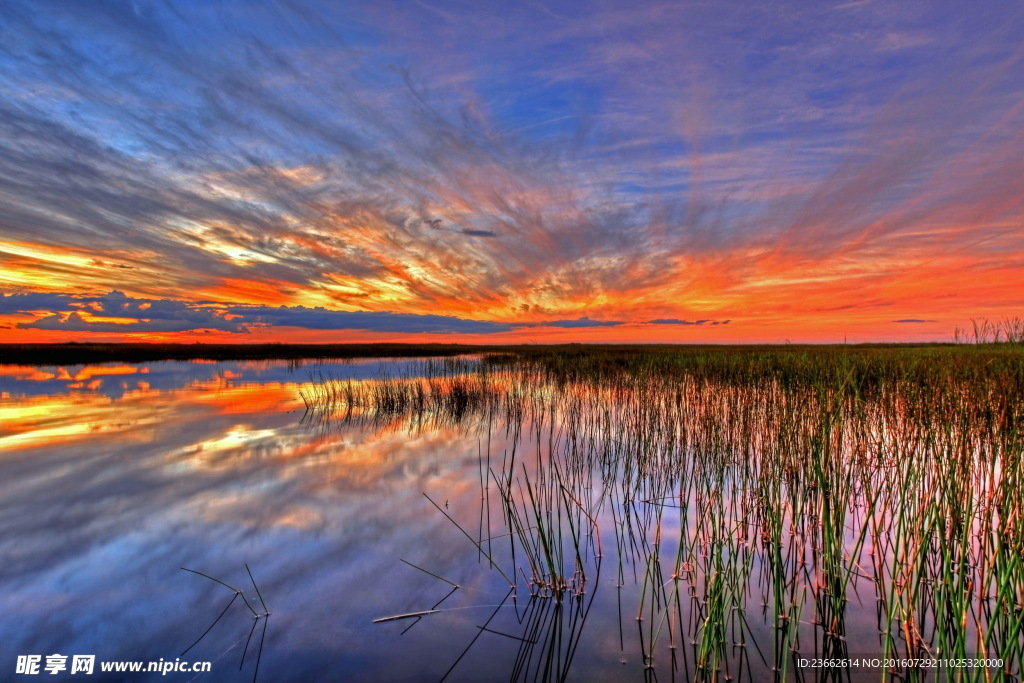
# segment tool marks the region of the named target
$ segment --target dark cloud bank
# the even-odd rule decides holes
[[[321,307],[247,305],[207,301],[191,302],[163,299],[143,299],[130,297],[121,292],[113,291],[103,296],[79,296],[55,293],[0,294],[0,315],[44,313],[38,319],[17,324],[18,329],[57,330],[72,332],[129,333],[211,330],[243,334],[255,327],[292,327],[313,330],[364,330],[377,332],[490,334],[506,332],[523,327],[584,328],[621,326],[625,322],[593,320],[586,316],[571,320],[556,320],[543,323],[513,323],[465,319],[452,316],[406,314],[386,312],[353,312],[329,310]],[[702,320],[693,322],[664,320],[654,320],[651,324],[720,324],[716,321]],[[117,318],[124,321],[90,320],[91,315],[106,319]]]

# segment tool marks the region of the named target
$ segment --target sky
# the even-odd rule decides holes
[[[353,2],[26,2],[0,2],[0,340],[15,342],[87,341],[548,343],[566,342],[782,343],[786,342],[947,341],[973,318],[997,320],[1024,313],[1024,5],[1016,1],[854,0],[603,2],[484,2],[436,0]]]

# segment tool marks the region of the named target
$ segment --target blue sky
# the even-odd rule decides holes
[[[0,292],[101,298],[114,291],[151,301],[297,308],[275,327],[279,338],[312,340],[328,330],[396,333],[405,318],[349,317],[332,314],[441,315],[465,320],[467,334],[615,340],[728,340],[827,339],[846,329],[863,339],[938,338],[971,315],[1000,317],[1020,310],[1022,235],[1024,80],[1023,7],[1017,3],[865,2],[470,3],[466,2],[282,3],[3,3],[0,55]],[[94,320],[67,306],[12,311],[0,323],[30,339],[123,331],[123,338],[154,333],[153,323],[96,310]],[[691,333],[669,323],[652,332],[650,320],[732,320],[731,327]],[[324,319],[311,325],[300,309],[324,309]],[[565,325],[583,319],[619,325]],[[210,328],[229,337],[239,325]]]

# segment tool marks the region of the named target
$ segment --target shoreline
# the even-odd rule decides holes
[[[124,361],[137,362],[172,360],[276,360],[368,358],[377,357],[407,358],[414,357],[448,357],[468,354],[493,353],[509,353],[527,355],[543,355],[555,353],[622,352],[691,353],[702,350],[722,352],[756,352],[767,353],[840,350],[987,349],[1011,350],[1020,346],[1005,344],[955,344],[947,342],[915,343],[815,344],[630,344],[559,344],[545,345],[531,344],[509,345],[371,343],[335,344],[289,344],[281,343],[259,344],[95,343],[69,342],[36,344],[0,343],[0,365],[57,365]]]

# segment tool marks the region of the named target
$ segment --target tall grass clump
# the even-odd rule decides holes
[[[496,354],[462,366],[445,360],[421,376],[355,383],[319,380],[304,389],[308,418],[320,424],[351,420],[417,430],[445,424],[511,435],[513,448],[489,468],[488,484],[494,484],[493,515],[508,538],[501,571],[527,599],[567,605],[599,590],[593,569],[604,548],[612,549],[618,609],[619,643],[652,677],[662,670],[689,680],[794,680],[802,657],[891,657],[899,662],[879,675],[890,680],[1019,680],[1024,656],[1024,429],[1024,349],[1013,344],[968,346],[539,348]],[[905,660],[976,658],[1002,661],[998,667],[927,670]],[[564,656],[557,667],[537,671],[568,672]]]

